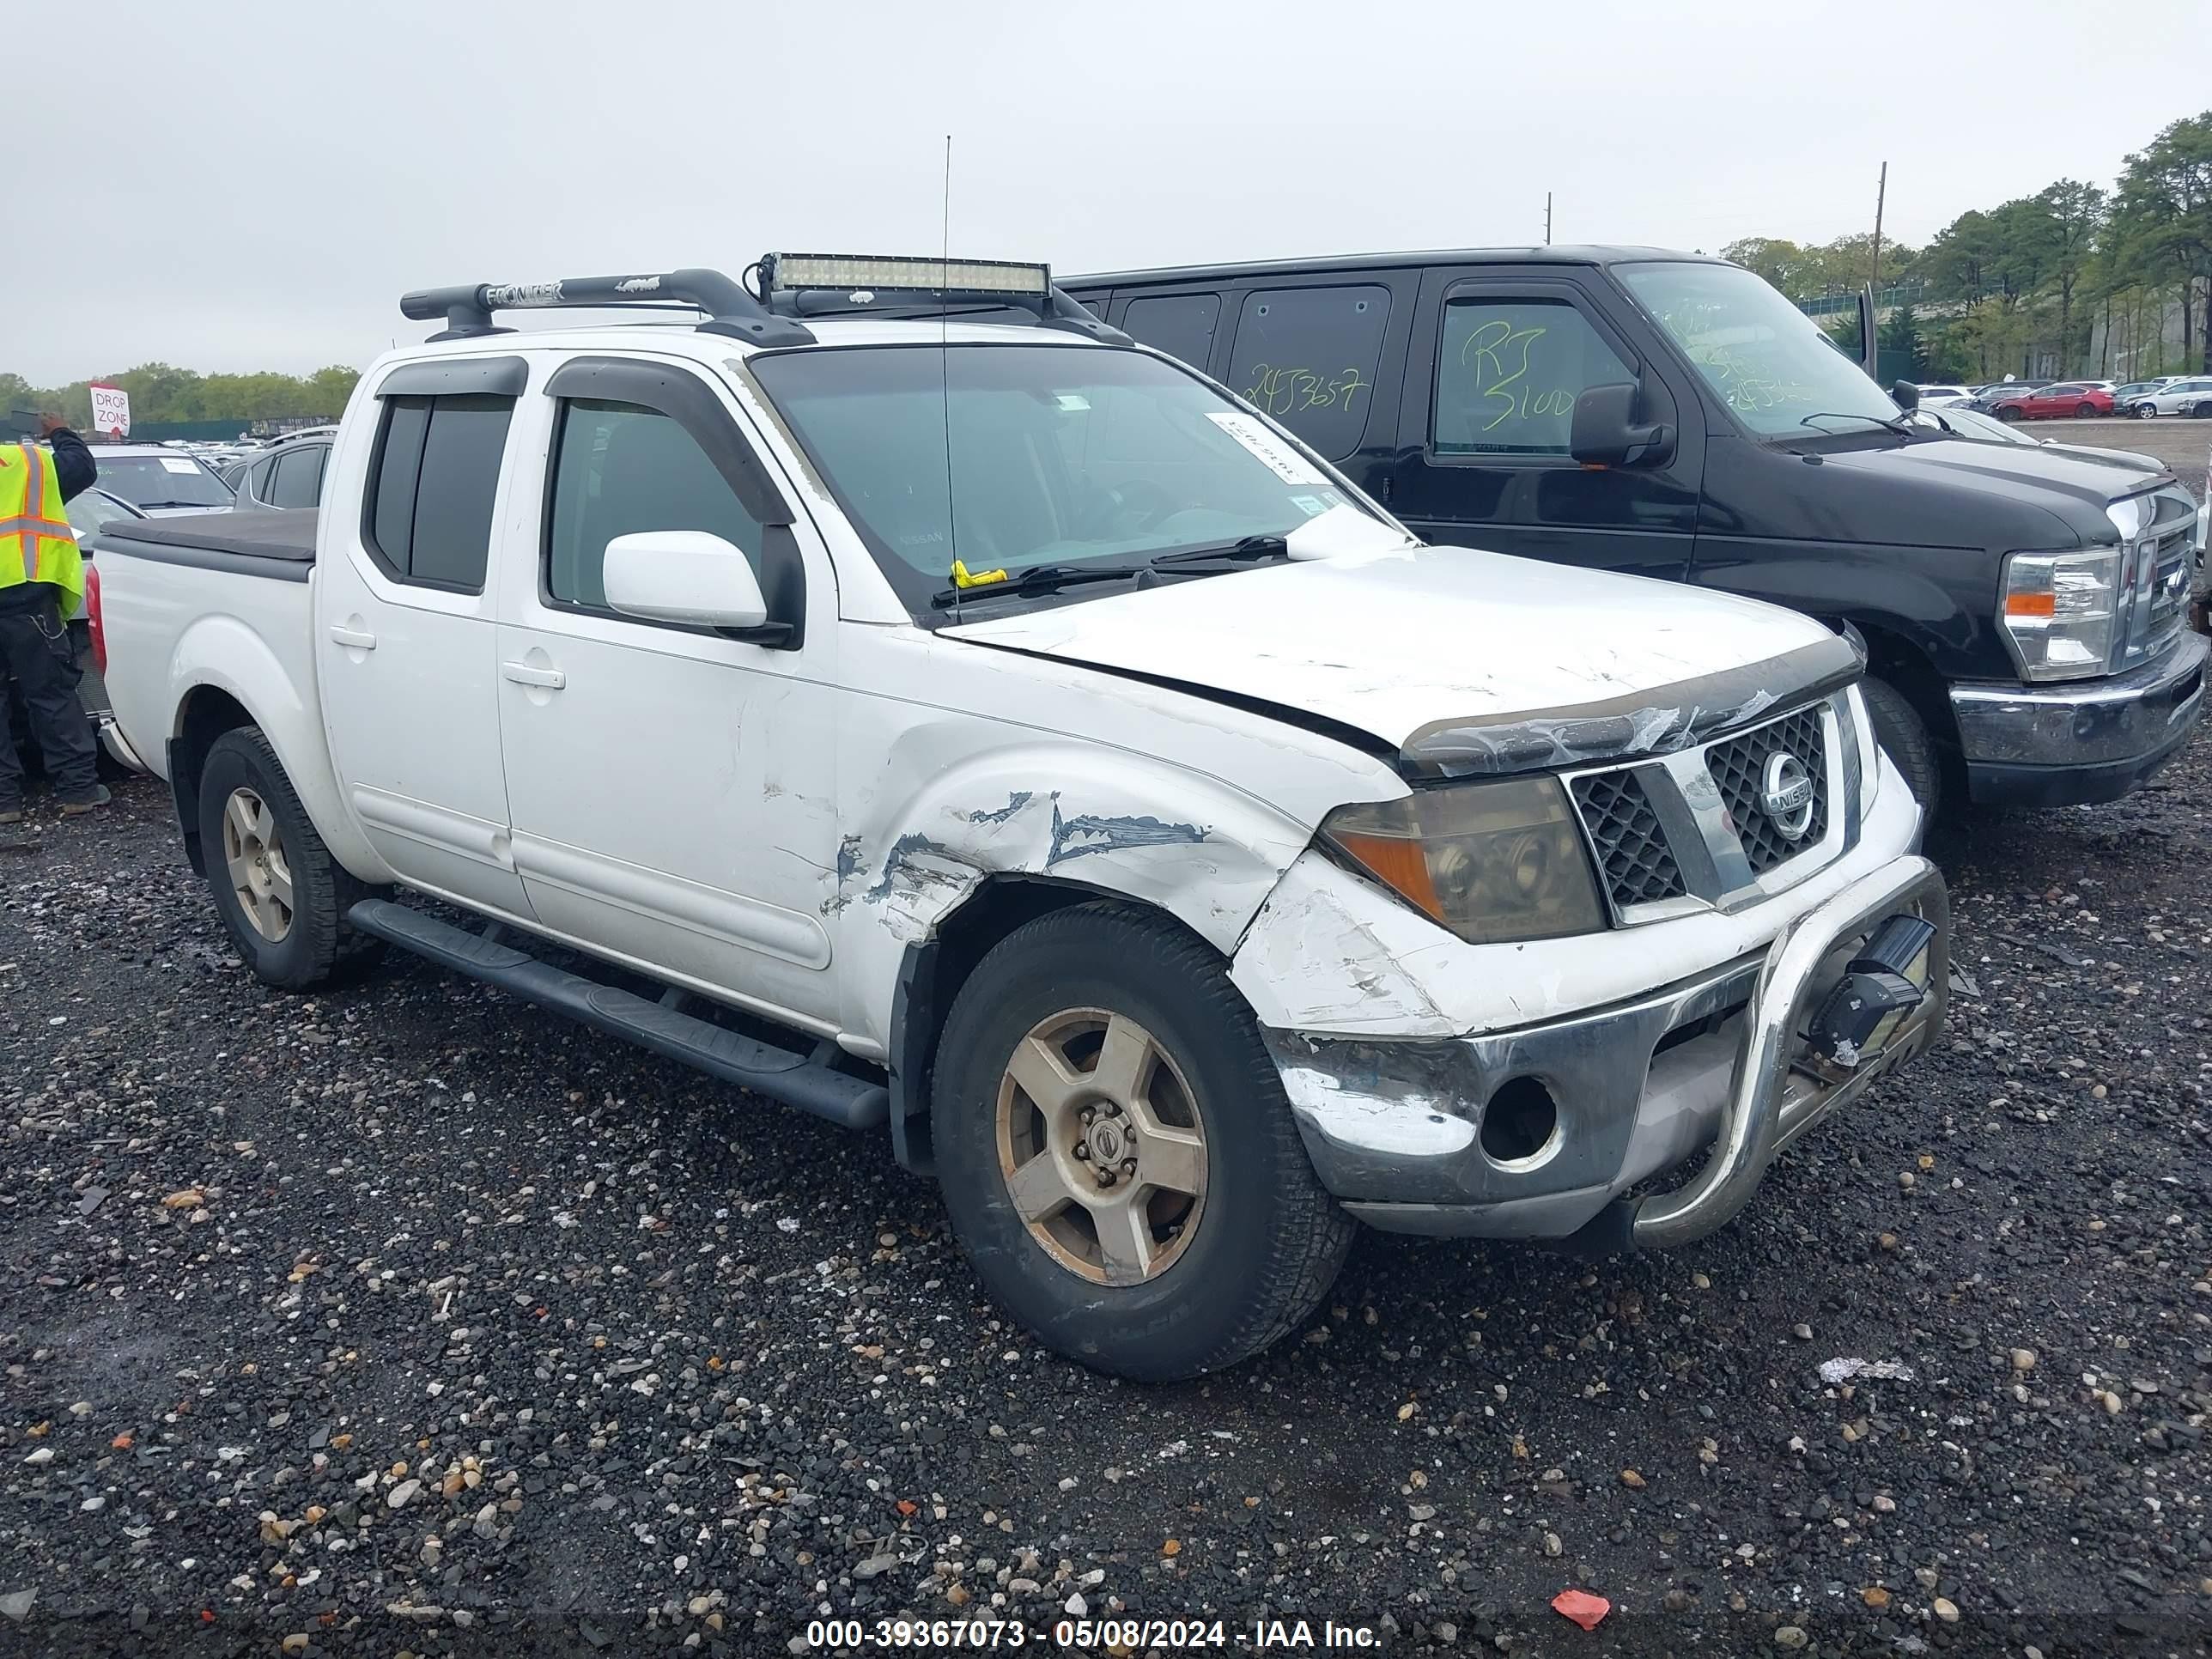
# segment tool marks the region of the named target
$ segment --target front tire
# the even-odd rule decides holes
[[[2015,405],[2000,405],[1996,411],[1997,419],[2009,422],[2017,422],[2023,418],[2022,411]]]
[[[2138,419],[2154,419],[2158,412],[2154,404],[2146,401],[2135,405],[2134,413]]]
[[[1256,1022],[1213,953],[1165,919],[1107,902],[1054,913],[1018,929],[985,957],[963,987],[943,1030],[932,1104],[933,1140],[951,1226],[987,1289],[1017,1320],[1056,1352],[1091,1368],[1140,1381],[1175,1380],[1231,1365],[1274,1342],[1310,1315],[1336,1279],[1353,1224],[1316,1180]]]
[[[1923,720],[1904,694],[1886,682],[1868,678],[1862,686],[1877,742],[1897,766],[1928,820],[1933,821],[1942,803],[1942,777],[1941,762]]]
[[[198,804],[202,855],[215,904],[242,958],[258,979],[279,989],[304,990],[325,981],[339,961],[355,954],[361,939],[344,927],[344,910],[366,890],[337,864],[323,842],[266,738],[257,726],[227,731],[212,744],[200,776]]]

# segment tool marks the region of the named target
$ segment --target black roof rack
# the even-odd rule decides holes
[[[418,320],[444,319],[446,325],[432,340],[462,338],[514,331],[495,324],[495,313],[511,309],[688,307],[708,313],[699,328],[761,346],[812,344],[814,334],[794,319],[775,315],[739,284],[720,271],[695,267],[670,272],[563,279],[536,283],[459,285],[409,292],[401,298],[402,314]]]
[[[1128,336],[1109,326],[1050,281],[1049,268],[989,261],[869,260],[872,265],[921,267],[938,281],[878,282],[874,287],[787,287],[776,283],[779,261],[805,261],[824,269],[844,256],[769,254],[757,264],[766,297],[720,271],[697,267],[669,272],[562,279],[537,283],[459,285],[408,292],[399,302],[404,316],[420,320],[443,320],[445,326],[431,340],[457,339],[514,332],[494,321],[500,310],[557,308],[692,308],[707,313],[698,328],[763,347],[807,345],[817,340],[803,317],[836,314],[910,319],[943,314],[948,308],[1015,310],[1034,317],[1041,325],[1077,332],[1105,343],[1129,344]],[[1031,291],[940,285],[946,272],[992,270],[1036,271]]]

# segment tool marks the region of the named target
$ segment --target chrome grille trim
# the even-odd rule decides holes
[[[1843,855],[1858,840],[1861,763],[1847,694],[1838,694],[1698,746],[1656,759],[1573,773],[1565,779],[1616,925],[1635,926],[1700,911],[1733,911],[1794,886]],[[1813,816],[1801,840],[1782,836],[1759,804],[1767,757],[1785,749],[1804,763],[1814,785]]]

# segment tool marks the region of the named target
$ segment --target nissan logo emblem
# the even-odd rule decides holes
[[[1793,754],[1780,750],[1768,757],[1762,772],[1760,805],[1777,831],[1786,840],[1793,842],[1802,839],[1810,829],[1814,811],[1814,784],[1806,765]]]

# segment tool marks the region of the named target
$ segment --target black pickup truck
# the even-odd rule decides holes
[[[1370,256],[1127,272],[1071,280],[1065,287],[1103,319],[1210,374],[1307,439],[1416,531],[1436,539],[1723,588],[1855,626],[1869,647],[1869,704],[1886,744],[1929,809],[1947,788],[1991,805],[2051,805],[2113,799],[2140,786],[2189,735],[2202,699],[2207,641],[2185,629],[2196,562],[2197,505],[2172,476],[2091,456],[1967,440],[1899,421],[1900,407],[1802,313],[1753,273],[1703,256],[1628,247],[1533,247]]]

